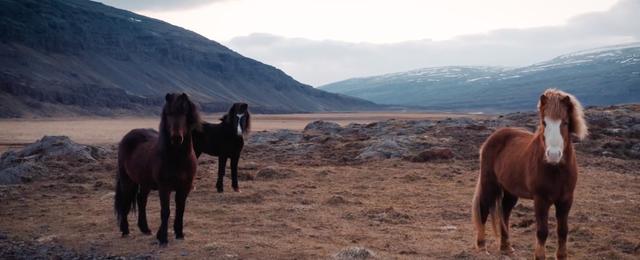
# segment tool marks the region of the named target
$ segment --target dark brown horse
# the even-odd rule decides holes
[[[151,234],[146,218],[146,209],[147,198],[150,190],[158,190],[161,204],[161,225],[156,236],[161,246],[167,244],[168,220],[170,213],[170,193],[175,190],[176,215],[174,222],[174,230],[176,239],[184,239],[183,220],[186,198],[191,190],[196,170],[197,162],[192,143],[192,131],[201,127],[199,115],[195,105],[189,100],[188,95],[184,94],[167,94],[158,132],[152,129],[134,129],[124,136],[118,147],[118,168],[115,199],[115,209],[121,232],[124,237],[129,234],[127,216],[130,210],[138,203],[138,227],[143,234]]]
[[[244,145],[244,139],[250,131],[251,121],[247,103],[234,103],[227,114],[222,117],[219,124],[204,123],[202,127],[202,131],[194,131],[194,147],[197,158],[203,153],[218,157],[218,176],[216,186],[217,192],[223,192],[223,181],[227,159],[230,159],[231,164],[232,188],[237,192],[239,191],[238,178],[238,164],[241,152]]]
[[[572,142],[572,134],[580,140],[587,136],[587,127],[584,120],[582,107],[575,97],[559,90],[549,89],[542,94],[538,103],[540,125],[535,133],[513,128],[506,128],[498,130],[487,139],[480,150],[480,173],[473,201],[472,215],[477,231],[476,246],[480,249],[486,250],[485,239],[485,224],[489,215],[491,215],[495,232],[500,238],[500,248],[503,253],[509,253],[513,251],[509,242],[509,218],[511,211],[519,198],[533,199],[537,230],[536,234],[537,242],[534,255],[536,259],[545,259],[545,244],[548,233],[548,212],[551,205],[555,205],[557,224],[558,246],[556,254],[558,259],[565,259],[567,255],[568,216],[573,200],[573,194],[577,179],[578,169]]]

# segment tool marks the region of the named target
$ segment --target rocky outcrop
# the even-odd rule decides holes
[[[367,248],[363,247],[349,247],[341,250],[337,253],[334,255],[334,259],[339,260],[358,260],[371,259],[375,259],[376,257],[375,253],[371,250]]]
[[[52,164],[64,167],[71,167],[94,163],[107,156],[108,151],[100,147],[78,144],[74,142],[66,136],[44,136],[43,138],[19,150],[5,152],[0,158],[0,184],[16,184],[30,181],[34,178],[42,176],[47,174]]]
[[[280,130],[254,133],[248,142],[247,152],[255,152],[279,162],[286,161],[311,165],[334,164],[358,164],[374,160],[401,159],[422,163],[427,162],[439,162],[458,159],[465,160],[477,160],[480,146],[492,132],[501,127],[521,127],[534,132],[538,124],[538,117],[536,112],[518,112],[485,119],[476,120],[469,118],[450,118],[442,120],[391,120],[362,124],[353,123],[342,127],[334,122],[316,121],[307,125],[303,131]],[[591,133],[587,139],[575,144],[578,151],[595,155],[623,159],[640,159],[640,105],[627,105],[623,106],[597,107],[586,109],[586,117]]]

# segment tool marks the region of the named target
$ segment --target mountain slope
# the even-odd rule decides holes
[[[164,93],[171,91],[185,91],[201,103],[205,110],[224,110],[230,102],[241,100],[249,102],[256,111],[271,112],[292,112],[366,109],[378,107],[371,102],[325,92],[300,83],[276,68],[242,56],[219,44],[190,31],[153,19],[91,1],[79,0],[0,0],[0,116],[15,116],[72,114],[107,114],[157,111],[157,106],[161,104]]]
[[[622,103],[640,102],[640,43],[635,43],[588,50],[560,56],[548,61],[520,68],[478,67],[469,67],[459,66],[430,68],[363,78],[356,78],[321,86],[320,89],[362,98],[383,104],[412,105],[441,110],[482,111],[503,111],[529,109],[535,108],[538,97],[543,90],[549,87],[556,87],[575,94],[586,105],[604,105]]]

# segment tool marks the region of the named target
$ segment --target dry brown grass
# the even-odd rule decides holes
[[[241,193],[230,192],[230,180],[225,181],[227,192],[220,194],[214,190],[216,159],[205,155],[200,160],[195,189],[188,199],[185,220],[186,241],[177,241],[170,237],[168,248],[158,248],[155,237],[142,235],[135,226],[135,215],[129,215],[132,231],[131,237],[121,238],[113,213],[113,185],[115,173],[115,154],[97,166],[80,167],[58,176],[21,185],[0,186],[0,231],[11,239],[60,245],[83,252],[167,258],[268,259],[327,259],[346,247],[364,247],[371,250],[381,259],[444,259],[463,258],[495,259],[499,256],[494,238],[490,236],[490,255],[476,252],[473,247],[474,231],[470,219],[470,206],[477,176],[478,164],[477,159],[422,163],[416,163],[397,159],[379,160],[355,165],[321,164],[296,161],[276,162],[257,149],[246,149],[240,164],[240,175],[256,175],[259,170],[268,167],[293,171],[279,179],[264,177],[241,181]],[[573,259],[637,259],[640,255],[640,174],[634,161],[597,156],[580,153],[577,158],[581,167],[574,205],[570,215],[569,254]],[[130,128],[155,124],[153,119],[100,119],[96,121],[69,120],[45,121],[43,129],[31,129],[31,135],[54,129],[65,131],[85,125],[108,132],[100,142],[116,143],[111,139]],[[517,259],[531,258],[535,239],[535,227],[531,201],[522,200],[513,211],[511,236]],[[339,119],[334,113],[324,117],[316,115],[257,116],[256,130],[287,127],[300,130],[307,121],[321,118],[339,122],[380,120],[372,117]],[[148,207],[149,224],[154,233],[159,224],[159,203],[156,192],[152,192]],[[547,246],[547,256],[553,256],[556,247],[555,220],[550,216],[550,235]],[[87,143],[99,143],[86,134]],[[39,124],[29,120],[27,124]]]
[[[157,129],[159,122],[159,118],[93,118],[82,117],[78,118],[55,118],[33,119],[10,119],[0,120],[0,153],[8,148],[15,147],[34,142],[45,135],[66,135],[78,143],[91,144],[107,144],[116,143],[130,130],[136,128],[152,128]],[[280,129],[292,129],[297,130],[302,129],[310,122],[316,120],[326,120],[336,122],[342,125],[354,122],[363,123],[385,120],[394,118],[399,119],[438,119],[460,117],[484,117],[479,115],[439,113],[395,113],[382,112],[378,113],[321,113],[301,114],[253,115],[253,131]],[[211,114],[204,117],[206,121],[217,122],[222,114]]]

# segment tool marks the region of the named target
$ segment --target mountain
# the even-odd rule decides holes
[[[300,83],[278,69],[243,56],[216,42],[192,32],[161,21],[104,5],[100,3],[82,0],[0,0],[0,117],[75,115],[149,114],[157,112],[166,92],[187,92],[207,111],[225,111],[233,101],[249,102],[255,112],[301,112],[375,109],[379,107],[368,101],[322,91]]]
[[[640,43],[610,46],[563,55],[547,61],[524,67],[514,68],[458,66],[428,68],[370,77],[350,79],[321,86],[320,89],[361,98],[382,104],[419,106],[430,109],[439,110],[474,111],[496,112],[534,109],[540,93],[546,88],[555,87],[572,93],[578,97],[584,105],[603,105],[640,102]]]

